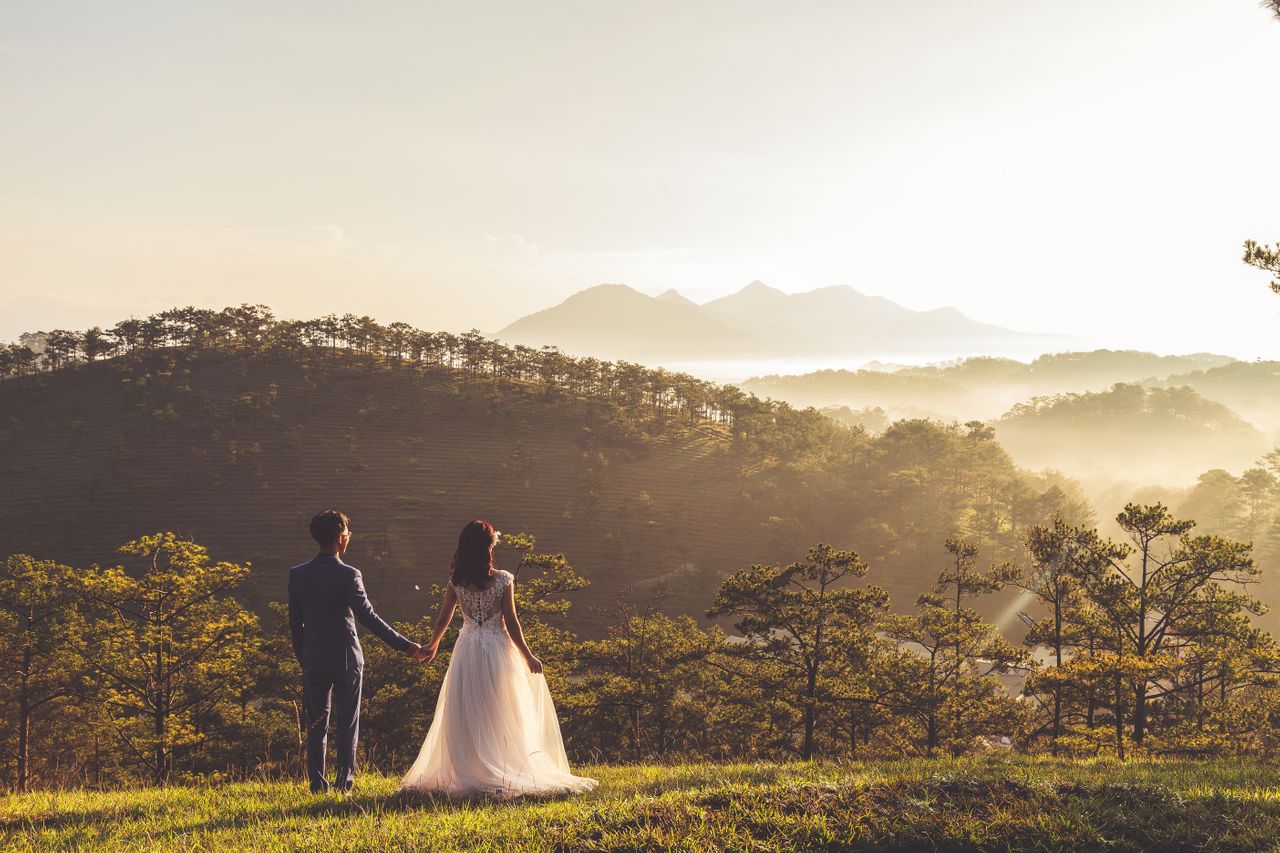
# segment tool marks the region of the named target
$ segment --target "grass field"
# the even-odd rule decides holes
[[[105,792],[82,791],[9,796],[0,803],[0,840],[6,850],[467,850],[915,850],[1280,850],[1280,768],[1256,763],[1076,763],[1004,758],[968,761],[911,761],[839,765],[767,764],[607,767],[586,769],[602,783],[596,792],[578,798],[511,802],[449,802],[399,795],[395,778],[363,775],[353,795],[311,796],[301,784],[261,783]]]

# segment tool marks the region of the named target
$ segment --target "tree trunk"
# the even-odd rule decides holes
[[[954,682],[952,686],[952,696],[955,701],[952,717],[952,729],[953,745],[951,750],[953,756],[958,757],[962,751],[961,732],[961,726],[962,704],[959,700],[960,687],[964,666],[962,655],[960,624],[960,613],[962,602],[962,586],[959,578],[961,565],[959,555],[956,559],[957,572],[955,606],[955,659]]]
[[[1061,731],[1061,685],[1056,683],[1054,688],[1053,709],[1053,718],[1052,731],[1051,754],[1057,756],[1059,752],[1059,742]]]
[[[633,756],[638,760],[641,755],[641,733],[640,710],[634,707],[631,711],[631,721],[633,744]]]
[[[293,699],[291,702],[295,716],[295,724],[296,746],[300,752],[305,748],[305,733],[306,727],[303,720],[303,712],[301,703]]]
[[[1123,699],[1124,692],[1122,679],[1116,675],[1114,686],[1114,697],[1115,701],[1114,714],[1114,721],[1117,758],[1125,761],[1124,732]]]
[[[1205,677],[1203,664],[1198,664],[1196,668],[1196,687],[1195,696],[1196,718],[1196,727],[1198,731],[1203,731],[1204,723],[1205,719],[1204,704],[1205,693],[1204,688],[1204,681]]]
[[[1062,598],[1063,594],[1060,583],[1055,587],[1054,606],[1054,634],[1055,658],[1057,671],[1054,690],[1053,721],[1051,753],[1056,757],[1059,751],[1059,741],[1061,734],[1061,722],[1062,718],[1061,709],[1061,675],[1063,662],[1062,657]]]
[[[166,722],[164,712],[160,702],[157,702],[154,717],[154,732],[156,740],[154,752],[154,768],[153,781],[158,785],[164,785],[168,780],[168,756],[165,742],[166,728]]]
[[[815,705],[817,673],[816,659],[814,664],[809,671],[805,697],[804,720],[804,739],[802,751],[802,758],[807,761],[812,758],[816,717]]]
[[[1086,726],[1090,731],[1095,727],[1095,715],[1098,702],[1096,684],[1091,677],[1088,681],[1087,696]],[[1091,657],[1096,653],[1096,645],[1094,637],[1090,636],[1089,643],[1089,653]]]
[[[24,651],[24,661],[20,679],[18,728],[19,732],[17,788],[19,792],[27,792],[30,782],[29,774],[30,752],[30,721],[31,715],[29,682],[33,652],[28,646]]]
[[[158,686],[154,695],[154,718],[153,722],[155,739],[154,756],[154,780],[157,785],[166,784],[169,778],[169,769],[170,757],[166,745],[167,726],[168,698],[164,677],[165,673],[164,644],[160,643],[156,650],[154,677]]]
[[[1133,727],[1133,737],[1137,746],[1142,744],[1147,724],[1147,708],[1146,681],[1140,681],[1134,690],[1135,700]]]
[[[1145,662],[1148,650],[1147,623],[1147,593],[1149,581],[1148,563],[1149,559],[1149,544],[1144,542],[1142,553],[1142,580],[1138,610],[1138,630],[1136,647],[1137,657]],[[1133,715],[1133,735],[1136,745],[1141,745],[1145,735],[1147,711],[1146,679],[1144,675],[1134,687],[1135,703]],[[1118,639],[1117,651],[1121,651],[1123,647],[1123,637]]]
[[[802,750],[802,759],[806,761],[811,760],[813,753],[813,747],[815,724],[815,716],[811,698],[806,705],[804,712],[804,740]]]

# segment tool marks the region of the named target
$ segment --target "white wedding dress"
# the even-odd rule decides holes
[[[589,791],[598,785],[595,780],[571,774],[550,692],[542,674],[533,674],[508,634],[502,612],[502,595],[515,578],[507,571],[497,571],[489,589],[476,591],[454,587],[464,618],[438,698],[434,716],[417,759],[402,780],[402,790],[463,795],[515,796]]]

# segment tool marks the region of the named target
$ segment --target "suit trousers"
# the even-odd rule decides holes
[[[358,737],[362,679],[362,667],[347,669],[304,670],[304,697],[307,721],[307,752],[308,778],[312,792],[320,792],[328,789],[325,773],[327,734],[331,708],[335,717],[337,762],[335,785],[341,789],[350,788],[355,774],[355,754]]]

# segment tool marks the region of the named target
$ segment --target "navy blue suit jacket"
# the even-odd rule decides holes
[[[360,572],[334,555],[319,554],[314,559],[290,569],[288,592],[288,610],[293,648],[303,670],[348,670],[362,667],[364,660],[355,625],[356,619],[389,645],[400,651],[408,651],[413,644],[377,615],[367,597]]]

